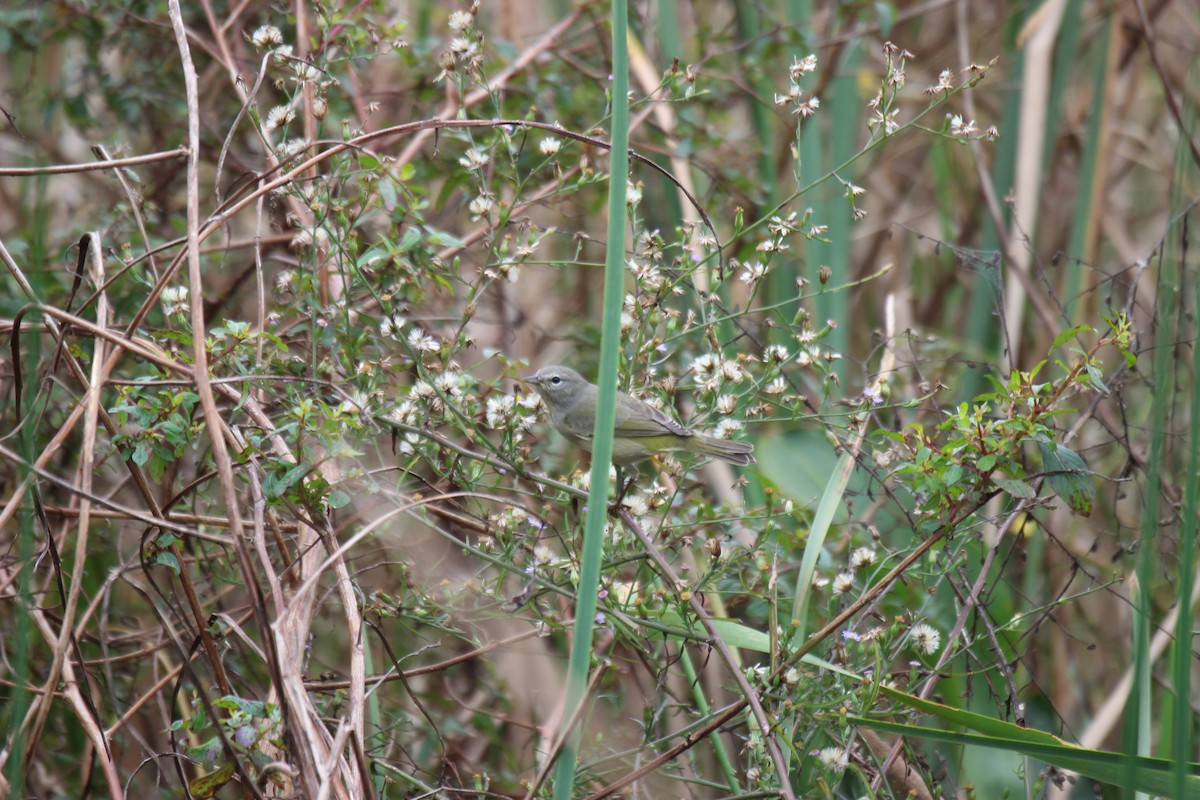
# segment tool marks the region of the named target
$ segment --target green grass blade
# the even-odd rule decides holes
[[[628,12],[626,0],[612,0],[612,32],[611,141],[603,316],[598,393],[589,489],[589,509],[586,519],[575,616],[575,631],[568,665],[567,696],[562,717],[564,722],[573,718],[587,684],[598,596],[605,524],[607,520],[608,480],[613,449],[620,340],[620,320],[625,262],[626,192],[628,170]],[[557,765],[554,792],[555,800],[568,800],[572,794],[579,736],[577,730],[569,736]]]

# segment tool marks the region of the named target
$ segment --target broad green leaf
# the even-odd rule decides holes
[[[849,721],[870,728],[908,736],[1017,752],[1078,773],[1098,781],[1131,790],[1167,796],[1172,792],[1174,762],[1166,759],[1140,757],[1079,747],[1043,731],[1032,729],[930,701],[881,685],[880,692],[895,701],[936,717],[944,722],[979,732],[978,734],[961,733],[859,717],[847,717]],[[1200,797],[1200,764],[1189,762],[1186,779],[1189,797]],[[1134,784],[1124,785],[1130,774]]]
[[[1039,442],[1043,465],[1051,490],[1065,501],[1074,512],[1083,516],[1090,516],[1094,506],[1095,489],[1089,472],[1085,463],[1079,455],[1063,445],[1049,445]]]
[[[1034,499],[1036,496],[1036,492],[1031,486],[1023,481],[1014,479],[1002,478],[993,476],[991,479],[994,483],[1007,493],[1012,496],[1019,499]]]

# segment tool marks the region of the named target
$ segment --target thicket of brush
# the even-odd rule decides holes
[[[0,361],[0,796],[523,797],[804,797],[1197,796],[1193,623],[1198,479],[1197,278],[1188,235],[1198,188],[1196,15],[1182,2],[819,4],[804,1],[634,3],[627,37],[606,4],[586,2],[226,4],[34,4],[0,11],[0,322],[11,341]],[[754,442],[757,463],[745,468],[660,456],[606,516],[596,572],[583,559],[588,460],[551,431],[522,375],[563,363],[596,380],[604,336],[620,346],[619,385],[703,432]],[[629,70],[629,173],[611,188],[613,95]],[[604,265],[624,268],[621,310],[602,326]],[[624,232],[606,243],[609,188],[624,189]],[[566,665],[577,641],[592,642],[591,660]],[[566,701],[570,680],[583,689],[581,710]]]

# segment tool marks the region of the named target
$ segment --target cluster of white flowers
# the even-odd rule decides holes
[[[442,53],[439,59],[440,73],[436,78],[436,82],[443,80],[451,74],[457,65],[463,65],[470,71],[476,71],[482,64],[481,37],[475,29],[475,18],[474,14],[478,4],[474,4],[470,10],[459,10],[449,14],[448,27],[454,36],[449,43],[447,50]]]
[[[745,380],[748,376],[746,371],[735,359],[722,359],[712,354],[704,354],[694,359],[688,370],[694,375],[703,390],[709,392],[716,392],[725,382],[736,383]]]
[[[662,286],[665,280],[663,272],[654,261],[646,259],[629,259],[627,263],[636,278],[649,293],[657,292]]]
[[[873,131],[882,126],[885,136],[889,136],[899,130],[898,111],[894,109],[885,111],[883,107],[884,98],[881,90],[868,104],[874,114],[868,121],[868,127]]]
[[[820,106],[819,98],[815,97],[804,98],[803,91],[799,85],[799,80],[805,75],[815,70],[817,65],[817,59],[815,55],[810,55],[794,61],[789,71],[789,86],[786,94],[776,94],[774,99],[776,104],[781,106],[788,105],[792,107],[792,114],[805,118],[811,116]]]

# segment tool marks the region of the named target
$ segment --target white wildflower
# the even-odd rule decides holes
[[[339,411],[344,414],[351,414],[362,415],[369,405],[369,399],[367,395],[360,391],[355,391],[352,395],[341,403],[339,407]]]
[[[434,381],[434,386],[444,394],[457,398],[462,396],[463,392],[462,389],[463,377],[461,373],[454,371],[447,371],[438,375]]]
[[[555,137],[547,137],[542,139],[539,145],[539,150],[541,154],[547,157],[556,155],[559,151],[561,147],[561,140]]]
[[[742,430],[743,426],[742,422],[732,419],[723,419],[718,424],[714,432],[715,437],[721,439],[729,439]]]
[[[626,202],[628,206],[635,207],[639,205],[642,199],[642,189],[640,185],[635,185],[631,183],[627,183],[627,195]]]
[[[311,64],[301,61],[293,61],[291,64],[295,80],[300,83],[310,82],[316,80],[320,75],[319,70]]]
[[[263,25],[256,29],[251,36],[251,41],[254,46],[261,49],[277,46],[283,42],[282,34],[279,28],[273,25]]]
[[[748,376],[745,370],[736,360],[727,359],[722,362],[720,370],[723,377],[726,381],[734,382],[738,382],[747,378]]]
[[[512,418],[515,406],[515,399],[513,395],[494,395],[488,398],[486,406],[486,422],[489,427],[496,429],[505,427]]]
[[[432,385],[423,380],[417,380],[410,389],[410,396],[419,400],[435,397],[436,393]]]
[[[841,572],[833,580],[832,588],[835,595],[843,595],[850,591],[853,587],[853,583],[854,577],[852,573],[846,572]]]
[[[848,753],[841,747],[832,746],[821,749],[817,754],[818,759],[823,766],[835,772],[842,772],[848,765]]]
[[[469,11],[463,10],[459,10],[450,14],[448,22],[448,27],[453,31],[457,33],[461,33],[472,28],[474,21],[474,15]]]
[[[849,560],[850,565],[853,570],[857,570],[867,566],[873,565],[877,560],[877,555],[874,549],[867,547],[859,547],[851,552]]]
[[[932,655],[940,649],[940,632],[926,623],[919,623],[910,628],[910,641],[915,649],[927,655]]]
[[[295,119],[295,110],[288,106],[276,106],[271,109],[267,116],[264,126],[268,131],[274,130],[290,123]]]
[[[477,148],[472,148],[465,153],[459,160],[460,165],[471,170],[478,170],[487,164],[489,160],[489,155],[485,152]]]
[[[793,81],[789,86],[787,94],[774,94],[774,103],[777,105],[785,105],[791,102],[797,101],[802,94],[802,89]]]
[[[976,124],[974,120],[964,122],[963,118],[956,114],[951,117],[950,124],[950,130],[952,135],[956,136],[967,137],[974,136],[977,132]]]
[[[632,495],[623,499],[621,503],[622,507],[629,509],[630,513],[635,517],[646,516],[649,512],[648,504],[645,498],[640,495]]]
[[[404,317],[393,314],[385,317],[381,322],[379,326],[380,335],[384,338],[393,338],[401,329],[406,321]]]
[[[407,345],[414,351],[418,353],[425,352],[436,352],[440,350],[441,346],[437,339],[429,335],[423,330],[418,327],[411,330],[407,338]]]
[[[705,380],[714,376],[718,369],[719,363],[716,357],[712,354],[704,354],[694,359],[688,370],[693,373],[698,379]]]
[[[737,408],[737,397],[731,394],[725,394],[717,399],[716,407],[719,412],[723,414],[730,414]]]
[[[485,195],[480,195],[470,202],[468,209],[474,220],[478,220],[488,215],[493,206],[493,201]]]
[[[323,225],[299,230],[291,243],[292,249],[306,249],[310,247],[314,247],[319,250],[324,250],[328,249],[330,242],[330,235],[328,230]]]
[[[798,104],[792,113],[798,115],[802,118],[807,118],[816,112],[820,105],[820,99],[814,96],[803,102]]]
[[[786,362],[789,358],[789,354],[786,348],[781,345],[771,345],[764,349],[762,360],[765,363],[781,363]]]
[[[800,77],[815,70],[818,64],[818,60],[816,54],[811,54],[801,59],[794,60],[790,68],[790,74],[793,79]]]
[[[473,58],[478,53],[478,45],[466,37],[457,37],[450,42],[449,47],[449,51],[456,59],[461,60]]]
[[[416,405],[410,400],[404,400],[392,408],[387,414],[387,418],[392,421],[400,424],[411,425],[416,425],[422,414]]]
[[[283,157],[287,157],[301,152],[309,146],[308,139],[301,137],[288,140],[277,148]]]
[[[177,314],[184,314],[188,312],[190,308],[188,300],[188,288],[184,286],[168,287],[163,290],[160,297],[164,314],[170,316]]]
[[[768,269],[766,265],[758,261],[752,261],[743,265],[743,271],[740,277],[741,281],[746,284],[751,285],[755,284],[765,276]]]

